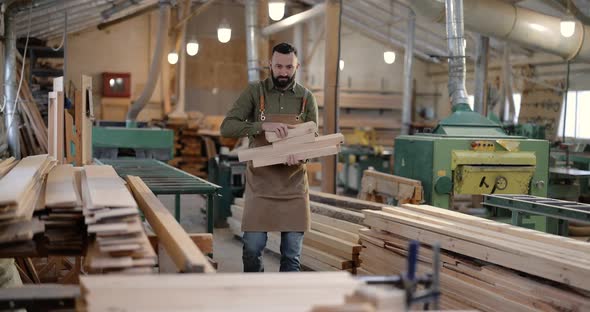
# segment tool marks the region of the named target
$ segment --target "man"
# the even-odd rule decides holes
[[[254,168],[248,163],[246,172],[245,203],[242,221],[243,241],[243,263],[245,272],[264,272],[262,254],[267,242],[267,232],[281,232],[281,249],[280,271],[299,271],[303,236],[310,226],[309,191],[305,165],[290,155],[286,164]],[[318,109],[314,98],[310,91],[294,81],[299,66],[296,49],[288,43],[280,43],[273,48],[270,64],[272,76],[261,82],[251,83],[236,101],[221,125],[221,135],[225,137],[241,137],[248,136],[250,140],[250,147],[257,147],[269,144],[264,137],[264,131],[274,132],[281,138],[286,137],[289,129],[296,124],[311,121],[317,122]]]

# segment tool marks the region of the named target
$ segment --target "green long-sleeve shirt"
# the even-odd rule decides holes
[[[242,137],[247,136],[251,137],[262,133],[262,121],[260,121],[260,82],[250,84],[234,103],[232,107],[227,114],[221,126],[221,135],[224,137]],[[270,77],[262,82],[265,95],[265,115],[274,114],[298,114],[301,112],[302,102],[307,90],[307,102],[305,110],[301,117],[303,122],[314,121],[317,125],[318,115],[318,111],[317,104],[313,95],[309,90],[299,84],[294,82],[285,90],[280,90],[274,87],[272,79]]]

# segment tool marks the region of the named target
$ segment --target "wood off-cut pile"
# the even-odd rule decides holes
[[[182,170],[199,177],[207,178],[207,156],[203,151],[203,139],[199,134],[199,128],[205,116],[199,112],[188,112],[186,118],[169,117],[167,121],[167,127],[174,130],[174,135],[175,157],[169,161],[169,164]]]
[[[343,135],[339,133],[316,137],[317,125],[313,122],[307,122],[288,130],[288,135],[284,138],[280,138],[273,132],[265,132],[266,140],[273,145],[245,149],[238,152],[239,162],[252,161],[253,167],[259,167],[287,163],[289,155],[294,155],[295,159],[300,161],[325,156],[337,154],[340,150],[340,146],[344,141]]]
[[[80,278],[81,298],[77,302],[77,311],[257,311],[352,311],[318,309],[322,306],[344,305],[347,296],[353,295],[363,284],[345,272],[302,273],[228,274],[214,274],[122,276],[118,275],[100,276],[84,276]],[[388,291],[391,295],[387,311],[403,311],[403,296],[400,292]],[[381,309],[371,308],[361,310],[357,307],[356,311],[386,311]]]
[[[74,167],[71,165],[67,164],[56,166],[49,172],[45,188],[44,201],[41,205],[45,210],[41,212],[41,218],[45,225],[45,236],[47,240],[46,246],[49,251],[75,251],[82,252],[84,241],[86,235],[84,223],[84,217],[82,213],[82,201],[80,189],[81,167]]]
[[[347,214],[346,212],[340,211],[334,207],[318,207],[319,203],[311,203],[313,213],[311,216],[311,231],[305,232],[301,261],[302,265],[316,271],[330,271],[345,270],[353,273],[360,264],[359,257],[362,247],[359,243],[359,239],[358,230],[366,227],[354,223],[331,217],[334,213]],[[241,198],[236,198],[234,203],[231,207],[232,215],[227,221],[234,235],[241,237],[242,233],[241,228],[241,223],[245,201]],[[273,252],[280,254],[281,233],[276,232],[269,232],[268,236],[267,249]],[[361,216],[352,215],[356,218]]]
[[[418,240],[422,245],[419,258],[419,273],[424,274],[432,271],[432,244],[440,243],[442,268],[440,277],[443,307],[448,308],[474,308],[484,311],[590,311],[590,256],[590,244],[570,239],[492,221],[430,206],[406,204],[401,207],[384,207],[382,211],[365,210],[365,223],[372,229],[360,231],[361,242],[365,248],[361,256],[362,267],[357,271],[362,274],[399,274],[406,270],[407,243],[411,240]]]
[[[36,233],[43,232],[44,228],[43,223],[33,216],[38,204],[39,200],[47,174],[55,164],[55,160],[47,155],[38,155],[26,157],[20,161],[0,179],[0,243],[18,242],[31,240]]]
[[[85,265],[89,271],[113,271],[136,272],[140,273],[149,272],[156,263],[156,256],[145,233],[139,217],[137,204],[123,181],[111,166],[86,165],[82,174],[82,195],[84,206],[84,214],[88,233],[94,235],[89,244],[85,261]]]

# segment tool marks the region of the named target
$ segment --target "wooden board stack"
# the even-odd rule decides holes
[[[83,210],[88,233],[95,235],[95,239],[90,242],[85,260],[85,265],[89,271],[110,271],[146,273],[151,272],[152,268],[156,263],[156,256],[145,233],[139,217],[137,204],[121,178],[117,174],[111,166],[86,165],[82,173],[82,195],[84,206]]]
[[[340,146],[344,141],[343,135],[339,133],[316,137],[315,134],[317,127],[314,122],[307,122],[288,130],[288,134],[286,138],[281,139],[273,132],[266,132],[265,137],[272,145],[246,149],[238,152],[239,162],[252,161],[253,167],[259,167],[272,165],[286,163],[289,155],[294,155],[297,160],[303,160],[337,154],[340,150]]]
[[[43,223],[36,218],[33,218],[34,211],[36,210],[45,179],[47,174],[55,164],[55,160],[47,155],[37,155],[24,158],[0,179],[0,243],[18,242],[31,240],[36,233],[43,232],[44,228]]]
[[[500,223],[430,206],[405,204],[401,207],[384,207],[382,211],[365,210],[365,222],[372,229],[360,231],[361,242],[365,248],[361,256],[362,267],[357,271],[361,274],[398,274],[406,270],[407,245],[410,239],[420,241],[422,247],[419,252],[419,274],[432,272],[432,243],[441,243],[441,287],[443,308],[476,308],[483,311],[590,311],[590,256],[590,244],[562,237]]]
[[[204,118],[203,114],[199,112],[187,112],[187,118],[169,118],[167,122],[167,127],[174,130],[175,153],[175,157],[167,163],[171,165],[196,176],[203,178],[207,178],[207,156],[203,148],[203,139],[199,134],[200,126]]]
[[[363,284],[345,272],[301,272],[292,273],[238,274],[233,273],[211,274],[184,274],[149,276],[120,276],[116,275],[104,276],[84,276],[80,278],[81,298],[77,302],[77,311],[352,311],[350,310],[314,310],[314,306],[339,305],[345,304],[345,297],[352,295]],[[391,305],[389,311],[403,311],[403,305],[398,309]],[[389,291],[396,294],[398,304],[403,297],[397,292]],[[377,311],[373,309],[359,311]]]
[[[18,162],[14,157],[10,157],[1,161],[0,162],[0,178],[1,178],[7,174]]]
[[[359,243],[359,239],[358,230],[366,227],[321,214],[325,210],[318,210],[318,213],[312,213],[312,218],[311,231],[305,232],[301,263],[305,266],[316,271],[330,271],[345,270],[353,273],[360,264],[359,257],[362,247]],[[231,208],[232,216],[227,219],[230,228],[234,235],[241,237],[241,221],[243,213],[244,201],[242,198],[236,198]],[[280,247],[281,237],[279,232],[271,232],[268,236],[267,249],[273,252],[280,254]]]
[[[399,204],[409,203],[416,204],[423,202],[423,190],[421,181],[406,178],[394,175],[384,173],[373,170],[364,170],[361,185],[361,189],[359,193],[359,198],[363,200],[371,200],[376,202],[385,203],[388,198],[395,198]]]
[[[82,213],[82,202],[80,192],[81,167],[75,167],[68,164],[66,165],[59,165],[55,167],[49,172],[45,189],[44,207],[46,211],[39,217],[45,222],[45,236],[48,242],[46,246],[49,251],[82,251],[86,234],[84,224],[84,217]]]

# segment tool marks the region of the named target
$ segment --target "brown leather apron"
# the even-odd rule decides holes
[[[246,173],[246,183],[244,196],[245,200],[242,222],[242,231],[279,232],[287,232],[294,231],[299,232],[308,231],[310,227],[309,189],[306,168],[304,164],[290,166],[282,164],[253,168],[252,163],[248,162]],[[271,114],[265,115],[264,108],[264,88],[261,83],[260,91],[259,112],[255,118],[259,121],[278,122],[288,124],[296,124],[304,122],[302,117],[305,110],[307,94],[303,98],[301,114]],[[251,142],[250,147],[258,147],[270,144],[262,132]]]

